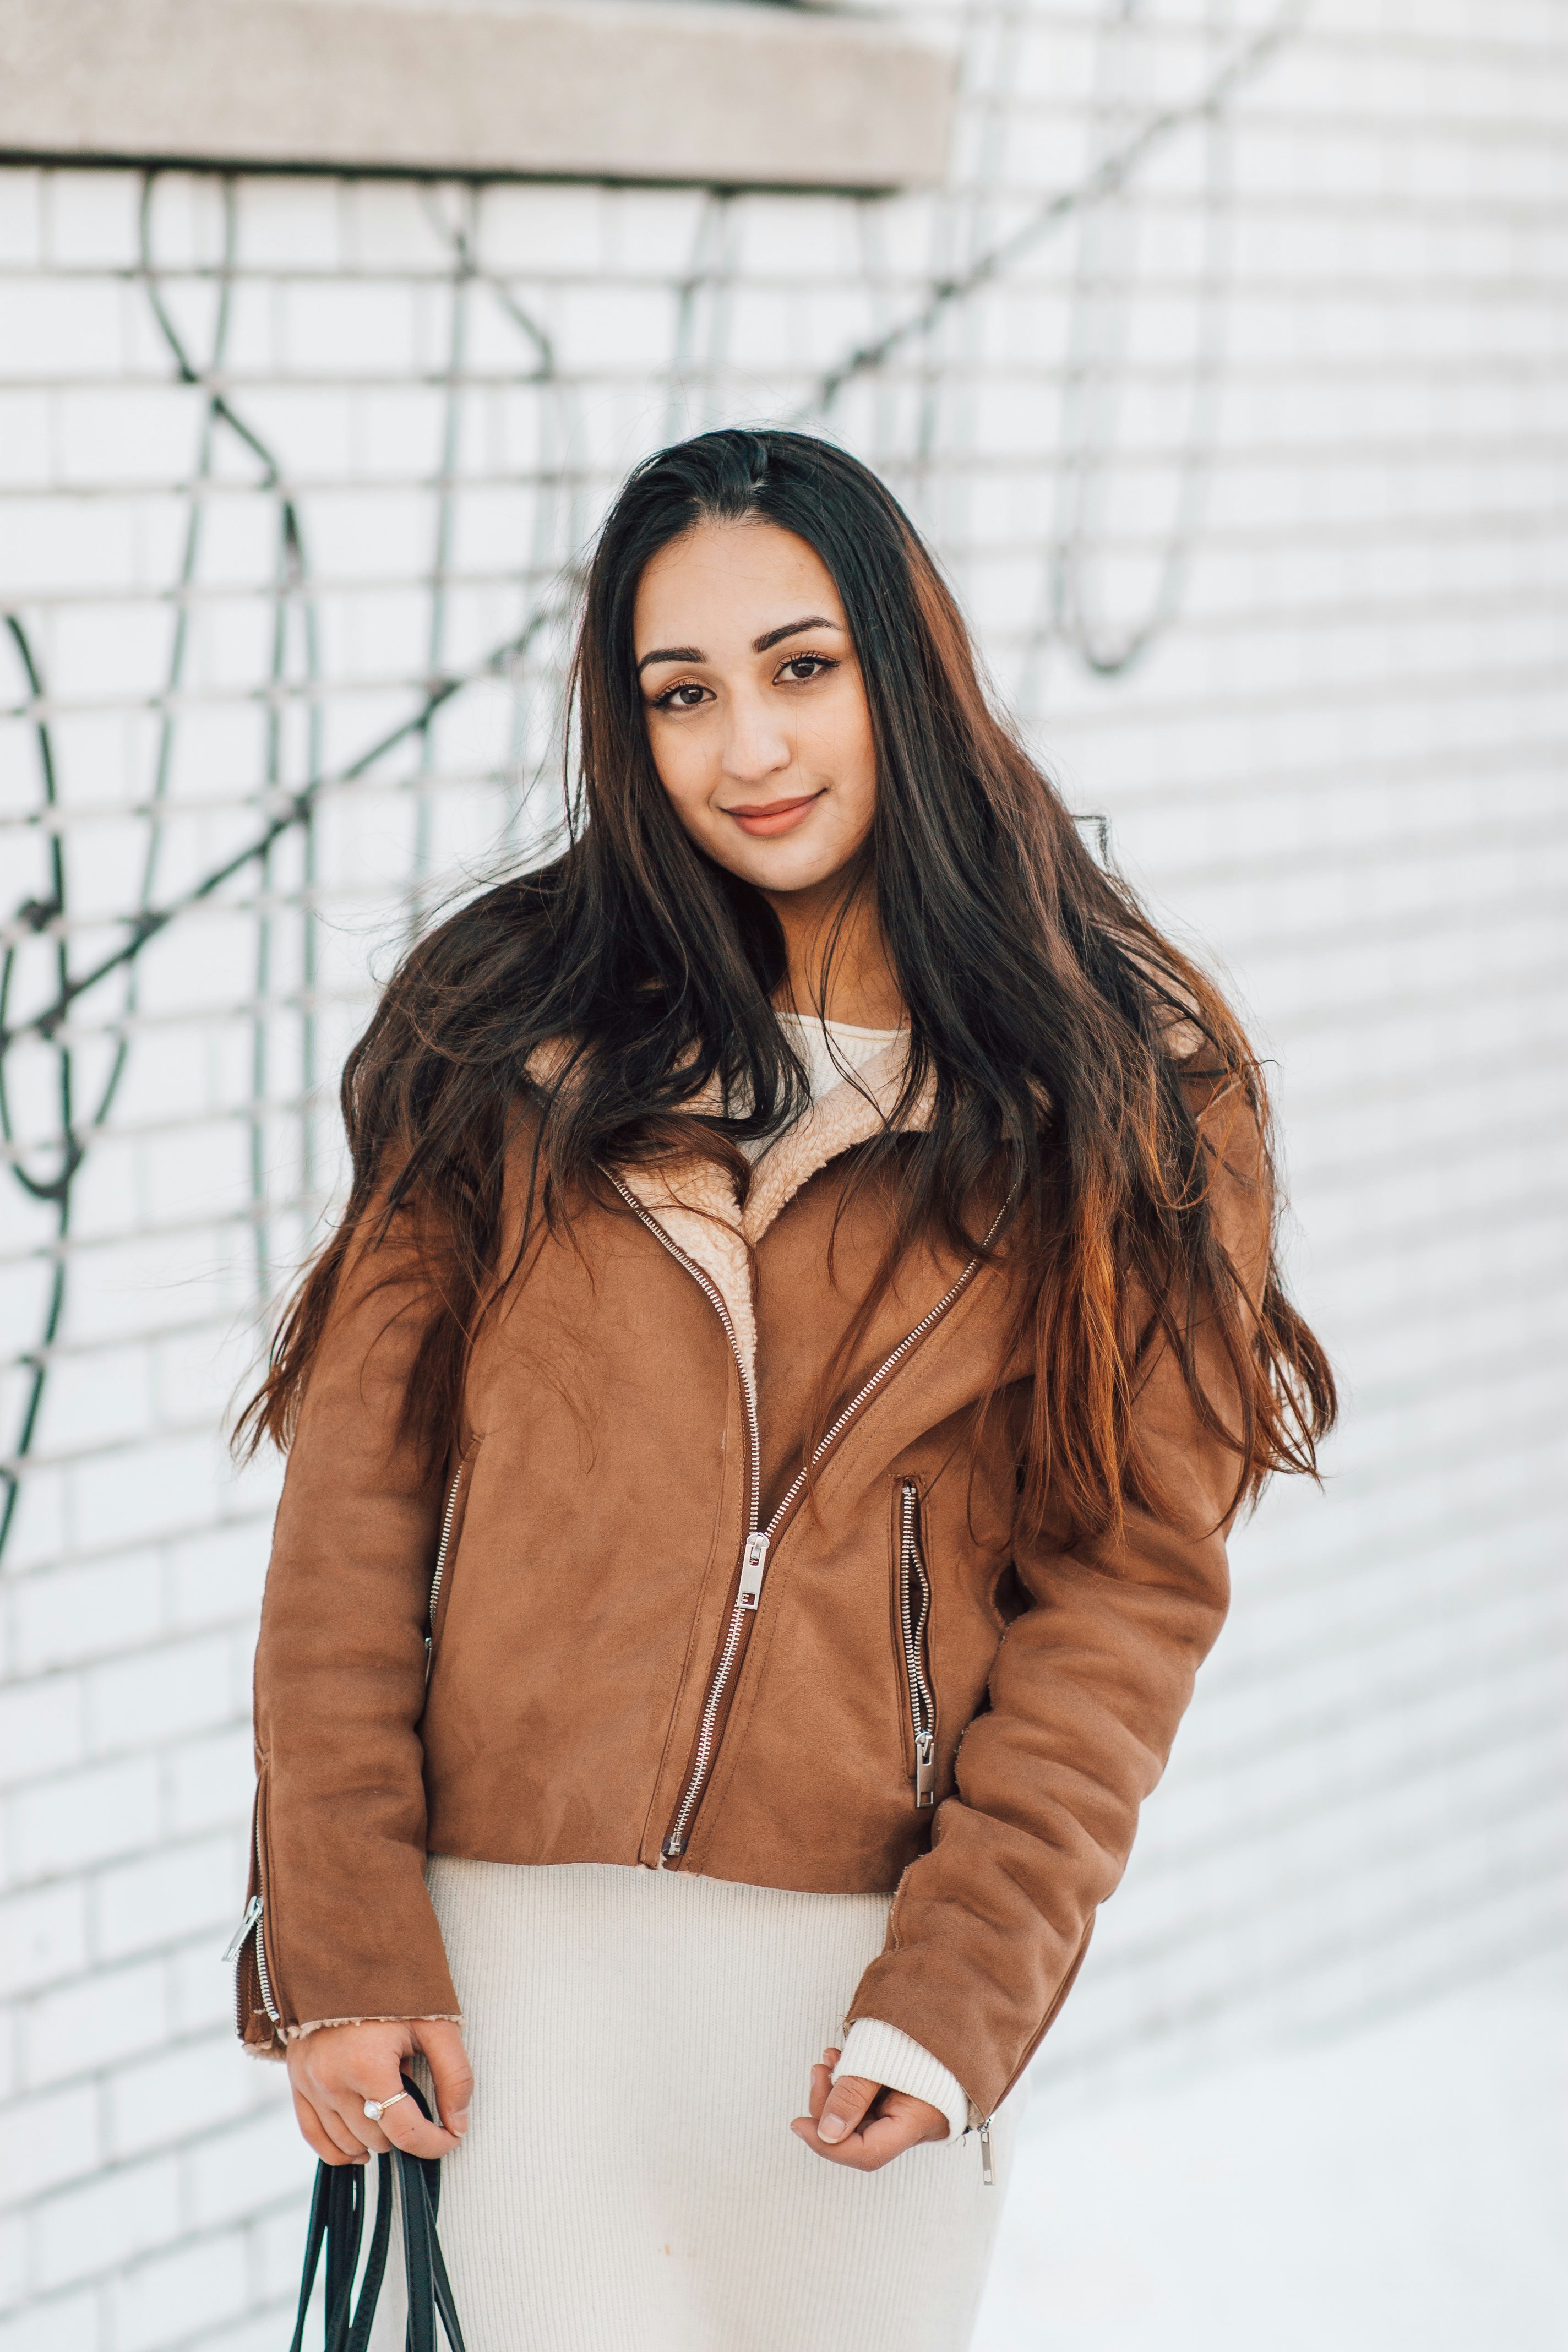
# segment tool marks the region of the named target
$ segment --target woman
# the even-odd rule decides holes
[[[566,854],[471,903],[411,951],[350,1059],[342,1093],[354,1169],[347,1215],[299,1291],[248,1425],[291,1447],[258,1650],[257,1852],[237,2003],[246,2041],[287,2059],[304,2137],[329,2164],[397,2146],[447,2158],[441,2222],[470,2349],[953,2347],[968,2340],[994,2222],[1011,2093],[1068,1990],[1226,1606],[1225,1528],[1272,1470],[1308,1470],[1334,1402],[1328,1368],[1275,1274],[1262,1086],[1243,1035],[1215,992],[1088,855],[1063,804],[989,703],[955,605],[894,499],[842,451],[790,433],[721,431],[640,467],[609,515],[591,568],[575,672],[582,785]],[[421,2053],[444,2129],[396,2097],[400,2063]]]

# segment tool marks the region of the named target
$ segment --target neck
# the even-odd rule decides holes
[[[842,884],[833,878],[797,891],[763,893],[779,921],[785,943],[787,971],[775,998],[780,1009],[866,1028],[891,1029],[903,1025],[907,1017],[869,889],[862,884],[846,908]]]

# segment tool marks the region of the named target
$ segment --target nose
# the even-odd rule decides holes
[[[781,712],[763,694],[745,688],[729,698],[722,756],[725,779],[742,786],[755,785],[777,775],[793,764],[794,746]]]

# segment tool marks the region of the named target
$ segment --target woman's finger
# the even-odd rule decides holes
[[[928,2137],[924,2120],[918,2110],[925,2104],[892,2096],[882,2108],[867,2122],[859,2135],[858,2160],[863,2168],[875,2170]]]
[[[848,2168],[868,2171],[877,2170],[916,2143],[921,2135],[905,2121],[878,2116],[840,2142],[826,2143],[807,2119],[795,2119],[791,2127],[819,2157]]]
[[[335,2130],[305,2095],[294,2088],[292,2094],[297,2122],[303,2137],[318,2158],[331,2166],[363,2161],[363,2147],[350,2137],[336,2118],[331,2118]]]
[[[851,2075],[843,2075],[833,2084],[816,2124],[820,2138],[832,2147],[855,2132],[880,2094],[882,2086],[873,2081]]]
[[[910,2095],[882,2090],[878,2085],[879,2098],[867,2111],[858,2128],[835,2143],[825,2139],[812,2118],[796,2118],[790,2127],[807,2146],[827,2160],[867,2172],[878,2169],[919,2143],[946,2137],[949,2126],[941,2111]]]
[[[340,2098],[335,2112],[343,2127],[373,2156],[390,2154],[393,2145],[378,2124],[363,2115],[363,2101],[355,2092]]]
[[[447,2132],[460,2137],[467,2130],[473,2089],[473,2075],[458,2027],[447,2022],[426,2020],[415,2028],[416,2038],[430,2068],[436,2113]]]
[[[374,2095],[387,2102],[379,2126],[390,2144],[405,2153],[423,2158],[444,2157],[454,2152],[460,2143],[457,2137],[423,2117],[412,2098],[403,2098],[393,2104],[390,2091]]]

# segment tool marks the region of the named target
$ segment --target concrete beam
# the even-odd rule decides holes
[[[951,61],[887,23],[734,0],[0,0],[0,153],[12,157],[855,189],[929,184],[942,175],[952,91]]]

